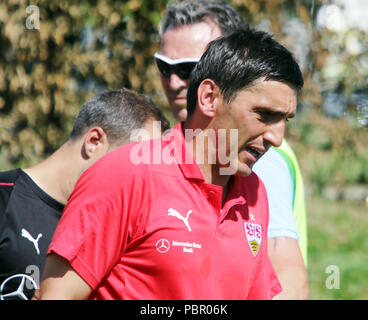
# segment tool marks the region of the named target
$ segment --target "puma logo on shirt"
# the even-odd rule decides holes
[[[28,231],[23,228],[21,231],[21,236],[22,236],[28,240],[32,242],[37,252],[37,254],[40,254],[39,248],[38,246],[38,242],[42,235],[40,232],[35,240]]]
[[[190,232],[191,232],[191,228],[188,221],[189,217],[192,212],[192,210],[189,210],[187,213],[186,217],[183,217],[180,213],[175,210],[171,208],[168,209],[168,214],[169,216],[173,216],[179,219],[180,220],[182,220]]]

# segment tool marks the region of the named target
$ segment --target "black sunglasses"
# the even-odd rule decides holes
[[[189,79],[191,73],[196,64],[199,62],[200,58],[190,58],[176,59],[174,60],[167,57],[158,53],[154,55],[156,62],[157,66],[160,72],[164,77],[169,78],[171,75],[173,73],[177,75],[182,79],[185,80]]]

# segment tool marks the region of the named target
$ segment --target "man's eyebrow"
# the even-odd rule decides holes
[[[259,112],[263,112],[268,114],[271,115],[275,116],[279,118],[286,118],[290,119],[295,117],[295,112],[290,113],[284,112],[281,111],[268,108],[269,107],[257,106],[259,107],[255,107],[255,111]]]

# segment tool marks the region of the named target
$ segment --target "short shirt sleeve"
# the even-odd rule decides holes
[[[269,221],[268,236],[269,238],[282,237],[289,237],[298,240],[298,234],[293,210],[294,184],[287,164],[283,157],[274,149],[270,148],[267,152],[255,165],[253,169],[255,173],[259,176],[265,185],[268,197],[269,207]]]
[[[145,204],[144,186],[140,184],[141,171],[129,164],[123,154],[118,150],[110,153],[98,161],[82,174],[75,187],[66,206],[47,253],[53,252],[67,259],[75,271],[89,284],[92,289],[96,288],[103,278],[111,269],[124,251],[129,238],[133,236],[140,224],[138,220]]]

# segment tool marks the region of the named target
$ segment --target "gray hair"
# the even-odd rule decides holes
[[[165,32],[170,28],[202,22],[209,19],[217,23],[224,35],[226,35],[237,29],[248,29],[249,25],[237,11],[230,5],[224,2],[208,0],[185,0],[179,2],[177,1],[169,3],[167,8],[165,17],[159,22],[158,31],[161,38],[162,38]]]

